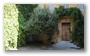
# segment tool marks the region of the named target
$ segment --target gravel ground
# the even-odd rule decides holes
[[[62,41],[60,42],[55,44],[51,46],[38,44],[29,45],[21,47],[18,47],[18,50],[84,50],[79,48],[81,47],[76,46],[75,44],[71,43],[68,41]]]

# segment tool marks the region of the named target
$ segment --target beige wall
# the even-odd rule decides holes
[[[69,7],[78,7],[78,4],[69,4]],[[42,5],[46,8],[50,8],[49,7],[50,4],[44,4]],[[57,8],[61,6],[62,5],[64,4],[55,4],[56,9]]]
[[[49,4],[44,4],[42,5],[46,8],[49,8]]]
[[[78,4],[69,4],[69,7],[78,7]]]
[[[69,4],[69,7],[78,7],[78,4]],[[62,5],[64,4],[55,4],[56,9],[57,8]]]
[[[61,6],[61,4],[55,4],[56,9],[57,8]]]

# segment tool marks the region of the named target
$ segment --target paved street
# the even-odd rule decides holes
[[[71,43],[68,41],[62,41],[52,46],[43,45],[39,45],[35,44],[36,45],[31,45],[20,47],[19,46],[18,50],[81,50],[80,47],[77,46],[72,43]]]

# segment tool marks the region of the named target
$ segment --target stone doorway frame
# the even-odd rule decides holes
[[[70,28],[71,32],[72,32],[74,24],[74,17],[68,16],[64,16],[60,17],[60,19],[58,21],[58,26],[59,34],[59,38],[63,39],[62,38],[62,30],[63,32],[62,27],[62,23],[70,23]]]

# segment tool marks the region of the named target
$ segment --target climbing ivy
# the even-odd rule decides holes
[[[72,42],[76,43],[77,45],[83,48],[84,48],[84,17],[79,9],[75,7],[71,8],[65,8],[62,6],[58,7],[60,8],[55,8],[56,11],[59,16],[59,17],[64,16],[73,16],[74,18],[74,25],[72,33]],[[59,19],[61,19],[60,17]]]

